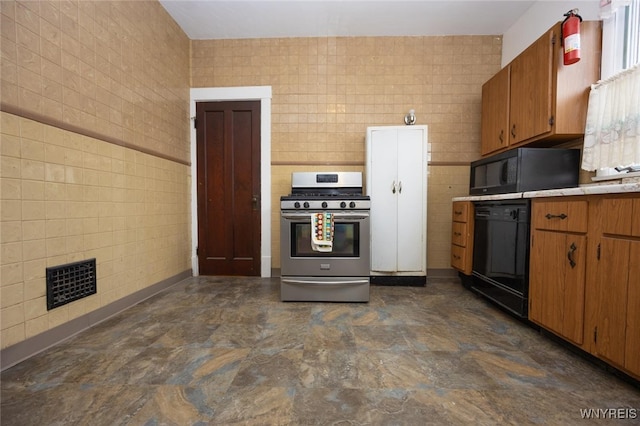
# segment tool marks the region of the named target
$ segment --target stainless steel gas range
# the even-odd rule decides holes
[[[292,301],[369,302],[370,249],[370,197],[363,195],[362,176],[361,172],[305,172],[292,174],[291,195],[281,197],[281,301]]]

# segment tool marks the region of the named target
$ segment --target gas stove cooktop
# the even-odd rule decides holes
[[[349,209],[370,209],[370,196],[363,195],[362,176],[361,172],[303,172],[292,174],[292,193],[281,197],[281,209],[302,210],[317,210],[324,209],[328,210]]]

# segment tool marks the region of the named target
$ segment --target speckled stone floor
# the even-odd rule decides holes
[[[429,279],[426,288],[372,286],[369,304],[279,302],[279,279],[204,277],[187,279],[160,294],[68,340],[1,373],[1,425],[183,425],[206,424],[306,425],[327,424],[375,425],[538,424],[559,425],[582,424],[581,410],[627,409],[627,413],[637,412],[637,419],[602,421],[597,424],[638,424],[640,420],[640,390],[567,350],[463,289],[457,279]]]

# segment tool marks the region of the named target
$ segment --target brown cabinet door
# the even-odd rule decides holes
[[[555,30],[550,30],[530,46],[511,63],[510,88],[510,99],[509,103],[510,115],[509,131],[510,144],[515,144],[550,131],[552,127],[550,120],[552,113],[553,83],[553,47],[552,40]]]
[[[625,363],[626,335],[628,296],[628,288],[630,268],[631,241],[623,239],[603,237],[600,243],[600,258],[596,274],[597,298],[596,330],[594,330],[594,337],[598,356],[602,357],[622,367]]]
[[[628,289],[627,312],[626,344],[625,349],[625,368],[637,376],[640,376],[640,241],[634,241],[630,243],[630,263]]]
[[[632,235],[638,237],[640,237],[640,198],[638,198],[633,200],[633,204],[632,227]]]
[[[579,345],[583,344],[584,326],[584,300],[587,238],[583,235],[570,235],[562,233],[542,231],[533,231],[530,264],[529,318],[533,321],[567,339]]]
[[[481,154],[486,155],[507,148],[509,144],[509,135],[508,131],[509,121],[509,81],[510,67],[506,66],[482,86],[482,114],[481,147]]]

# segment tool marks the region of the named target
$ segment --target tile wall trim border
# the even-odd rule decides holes
[[[180,273],[120,299],[98,309],[67,322],[16,344],[0,350],[0,371],[7,369],[49,348],[54,346],[95,325],[147,299],[192,276],[192,270],[188,269]]]
[[[55,119],[18,107],[4,103],[0,103],[0,111],[28,119],[63,130],[100,140],[105,142],[120,146],[163,159],[188,166],[192,164],[188,161],[184,160],[149,149],[138,146],[117,138],[110,137],[100,133],[96,132]]]

